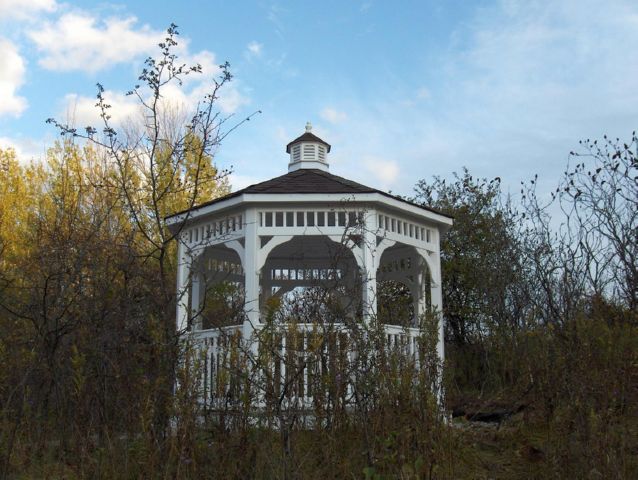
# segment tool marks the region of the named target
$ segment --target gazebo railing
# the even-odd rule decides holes
[[[216,410],[233,407],[237,403],[247,388],[252,389],[252,403],[257,406],[263,406],[270,402],[284,402],[289,406],[304,408],[310,407],[319,395],[330,395],[347,403],[352,394],[352,384],[350,380],[355,364],[358,347],[369,340],[360,329],[343,323],[317,324],[292,323],[273,325],[260,324],[255,326],[252,337],[248,342],[242,338],[243,325],[230,326],[193,332],[191,338],[200,360],[201,384],[201,400],[206,407]],[[405,361],[413,361],[418,369],[420,329],[389,325],[383,325],[381,348],[405,357]]]

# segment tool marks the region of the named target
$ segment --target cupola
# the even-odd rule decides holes
[[[330,151],[331,147],[329,144],[312,133],[312,124],[308,122],[305,128],[305,133],[288,144],[285,151],[290,154],[290,160],[288,170],[291,172],[300,169],[317,169],[325,171],[329,171],[329,166],[327,162],[327,155]]]

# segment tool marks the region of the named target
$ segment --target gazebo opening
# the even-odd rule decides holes
[[[193,271],[193,280],[191,284],[191,295],[193,299],[193,310],[191,322],[191,327],[196,330],[205,330],[243,324],[244,318],[244,307],[245,297],[244,284],[245,280],[241,260],[238,253],[222,244],[207,247],[194,262]]]
[[[396,244],[383,252],[377,274],[378,308],[378,315],[380,323],[408,328],[418,328],[421,315],[431,311],[432,306],[431,291],[432,284],[430,270],[426,261],[416,248],[408,245]]]
[[[314,323],[341,323],[355,321],[361,315],[361,274],[354,255],[346,246],[320,235],[297,236],[289,241],[277,247],[269,254],[262,271],[262,313],[277,311],[278,320],[309,324]]]

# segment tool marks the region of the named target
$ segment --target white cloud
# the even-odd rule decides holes
[[[269,7],[266,19],[273,24],[275,33],[282,39],[284,39],[285,26],[285,22],[282,18],[288,11],[278,4],[274,3]]]
[[[638,108],[638,91],[635,87],[635,80],[638,76],[638,50],[624,47],[638,44],[638,9],[635,2],[612,1],[602,9],[598,2],[576,0],[559,2],[525,2],[509,0],[489,9],[479,10],[469,30],[467,47],[453,56],[448,56],[445,98],[445,126],[451,138],[453,130],[457,132],[456,148],[461,152],[455,163],[469,163],[468,153],[473,154],[470,166],[474,165],[493,176],[506,172],[516,179],[530,177],[536,172],[558,178],[568,151],[576,147],[579,138],[600,137],[605,133],[621,136],[628,135],[635,127],[635,113]]]
[[[23,20],[28,19],[36,13],[41,11],[50,12],[56,9],[57,5],[55,0],[0,0],[0,19],[5,20],[12,18],[17,18]]]
[[[18,95],[17,91],[24,81],[25,66],[25,62],[20,55],[16,46],[7,40],[0,39],[0,116],[5,115],[11,115],[18,116],[24,111],[27,106],[27,102],[25,98]]]
[[[252,176],[238,175],[232,172],[229,176],[229,182],[233,191],[237,191],[242,189],[248,186],[264,181],[264,179],[260,179]]]
[[[263,51],[263,44],[261,44],[255,41],[251,41],[247,46],[247,53],[249,58],[252,57],[260,57]]]
[[[213,90],[213,78],[220,76],[221,70],[214,53],[204,50],[191,55],[187,50],[188,43],[181,39],[182,52],[178,52],[178,63],[189,66],[199,64],[202,68],[202,73],[192,73],[183,77],[183,86],[172,85],[165,90],[166,97],[182,108],[189,110],[193,110],[203,98]],[[218,97],[216,102],[221,112],[228,114],[234,113],[242,107],[250,103],[250,99],[240,88],[240,81],[234,78],[231,82],[227,83],[217,93]]]
[[[204,50],[191,55],[187,52],[188,43],[182,39],[182,47],[185,51],[179,55],[178,62],[188,65],[200,64],[202,68],[202,73],[192,73],[184,77],[184,81],[181,87],[174,85],[167,90],[167,96],[182,107],[188,110],[194,109],[204,96],[211,92],[214,77],[222,73],[214,53]],[[235,77],[231,82],[226,84],[218,93],[217,105],[222,112],[228,114],[234,113],[242,107],[250,103],[250,99],[240,89],[240,83]]]
[[[372,99],[348,103],[348,121],[323,138],[334,146],[330,161],[334,172],[373,186],[387,186],[408,195],[418,179],[439,175],[445,177],[467,165],[475,176],[503,177],[505,189],[516,193],[518,182],[539,173],[547,182],[541,187],[549,190],[564,169],[569,151],[577,148],[581,138],[600,138],[604,133],[626,139],[637,128],[638,94],[635,83],[638,76],[638,50],[625,47],[638,44],[638,6],[633,2],[614,1],[603,9],[595,2],[574,0],[562,2],[523,2],[509,0],[476,10],[472,20],[464,23],[440,58],[428,66],[427,90],[430,95],[428,103],[416,101],[414,82],[398,80],[385,94]],[[414,103],[402,102],[406,98],[415,99]],[[397,160],[385,165],[384,158]]]
[[[36,159],[36,160],[44,158],[47,146],[45,140],[37,140],[29,138],[20,138],[0,137],[0,149],[6,149],[11,148],[15,150],[18,161],[23,162],[28,162],[29,160]]]
[[[164,40],[166,33],[154,30],[146,25],[139,26],[135,17],[99,19],[85,12],[64,14],[54,22],[45,23],[39,30],[33,30],[27,33],[43,55],[39,62],[45,68],[58,71],[75,70],[93,72],[123,62],[139,62],[141,56],[151,55],[155,56],[159,53],[157,43]],[[193,112],[198,105],[214,88],[213,78],[221,73],[215,54],[206,50],[193,53],[189,51],[189,41],[185,38],[179,38],[179,43],[174,49],[178,64],[184,64],[189,67],[199,63],[202,73],[192,72],[183,76],[182,86],[174,82],[163,87],[162,106],[186,115]],[[80,96],[70,92],[63,99],[63,110],[58,114],[79,129],[89,125],[99,128],[102,124],[94,97]],[[140,114],[137,99],[122,92],[110,90],[103,93],[106,101],[113,107],[109,109],[112,125],[121,127],[128,118]],[[250,101],[240,90],[238,83],[235,79],[218,92],[217,106],[223,114],[231,114]],[[147,95],[142,86],[141,95]]]
[[[184,119],[188,118],[194,111],[198,104],[210,90],[210,85],[202,79],[199,83],[192,84],[192,88],[185,84],[181,86],[170,84],[164,86],[159,108],[160,116],[168,112]],[[95,106],[96,98],[67,93],[63,101],[63,108],[59,115],[68,124],[73,126],[79,130],[91,125],[99,131],[103,124],[99,109]],[[122,92],[107,90],[102,93],[106,103],[112,106],[107,111],[111,117],[109,121],[113,127],[122,127],[130,120],[134,122],[140,119],[143,114],[143,110],[136,97],[126,95]],[[219,97],[216,102],[219,109],[223,114],[231,114],[250,101],[235,88],[229,86],[218,93]]]
[[[218,106],[223,113],[230,114],[234,113],[242,107],[250,103],[250,99],[244,95],[235,87],[229,86],[225,91],[221,93],[218,102]]]
[[[320,115],[322,118],[330,123],[335,124],[340,123],[347,120],[348,116],[345,112],[339,111],[331,107],[326,107],[321,111]]]
[[[114,17],[100,20],[86,12],[62,14],[55,22],[47,22],[27,33],[43,56],[38,62],[44,68],[57,71],[71,71],[75,70],[93,72],[104,69],[116,64],[130,61],[152,51],[165,36],[164,32],[151,29],[148,25],[138,26],[136,17],[118,18]]]
[[[221,72],[215,54],[209,51],[205,50],[192,54],[188,53],[188,41],[184,39],[180,39],[180,44],[177,46],[181,49],[176,52],[179,56],[176,62],[183,64],[189,67],[199,64],[202,70],[201,74],[197,73],[192,73],[183,77],[184,84],[190,84],[199,83],[204,80],[209,81]]]
[[[99,110],[95,105],[97,101],[95,97],[80,96],[75,94],[67,94],[64,98],[64,106],[60,116],[64,119],[64,122],[80,130],[88,126],[100,129],[103,125]],[[133,119],[139,114],[140,109],[138,104],[132,96],[127,96],[120,92],[106,90],[103,94],[106,102],[112,107],[107,111],[111,117],[110,121],[113,126],[121,126],[129,119]]]
[[[386,189],[391,188],[398,178],[400,169],[398,164],[396,161],[374,156],[364,156],[361,161],[365,169],[376,179],[377,185]]]

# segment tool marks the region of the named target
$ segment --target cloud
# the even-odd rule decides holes
[[[129,62],[152,51],[165,36],[164,32],[152,29],[147,25],[138,26],[136,17],[119,18],[113,17],[101,20],[85,12],[63,14],[54,22],[46,22],[41,26],[28,32],[28,35],[43,55],[39,62],[43,68],[56,71],[81,71],[94,72],[108,68],[119,63]]]
[[[25,21],[35,14],[41,11],[49,12],[54,11],[57,7],[56,0],[0,0],[0,19],[5,20],[13,18],[17,18]]]
[[[229,176],[229,182],[232,188],[232,191],[237,191],[242,189],[246,187],[260,182],[264,180],[253,176],[238,175],[232,172]]]
[[[163,96],[164,107],[176,107],[185,112],[193,112],[205,95],[211,93],[211,84],[202,76],[199,82],[189,89],[173,84],[165,86]],[[224,86],[217,94],[216,104],[220,111],[225,114],[233,114],[243,106],[249,103],[249,99],[240,92],[236,85],[231,83]]]
[[[250,103],[250,99],[241,93],[238,89],[233,87],[230,87],[221,93],[218,101],[218,105],[222,112],[228,114],[234,113],[242,107]]]
[[[466,50],[458,59],[458,65],[467,72],[461,84],[466,95],[476,95],[476,100],[492,109],[510,113],[511,109],[530,108],[541,124],[551,115],[574,112],[564,111],[564,107],[576,107],[589,118],[598,117],[600,112],[592,108],[592,101],[600,104],[604,109],[617,107],[612,103],[619,97],[636,100],[638,95],[635,89],[623,89],[633,83],[638,70],[638,51],[622,49],[623,44],[638,44],[638,10],[620,2],[613,2],[605,9],[596,8],[597,4],[588,1],[558,2],[550,6],[533,3],[529,5],[513,1],[503,4],[492,24],[481,17],[477,19],[470,39],[472,47]]]
[[[16,46],[7,40],[0,39],[0,116],[5,115],[19,116],[27,107],[27,102],[25,98],[18,95],[17,91],[24,82],[25,66],[25,62],[20,55]]]
[[[523,2],[508,0],[475,10],[453,35],[448,46],[422,71],[414,71],[417,79],[427,73],[428,103],[415,99],[420,84],[409,78],[399,80],[381,96],[348,102],[348,120],[324,138],[333,145],[330,164],[340,170],[334,172],[374,186],[377,181],[408,195],[417,180],[435,175],[446,177],[466,165],[475,176],[503,177],[505,191],[516,192],[518,183],[539,173],[547,182],[540,187],[548,191],[564,169],[568,152],[578,147],[581,138],[600,138],[604,133],[626,139],[637,128],[638,94],[635,83],[638,76],[638,50],[626,45],[638,45],[638,5],[634,2],[615,1],[601,9],[597,2],[568,0],[564,2]],[[397,160],[385,165],[385,158]],[[403,101],[407,98],[414,99],[413,103]]]
[[[444,128],[458,132],[456,144],[463,143],[460,151],[472,152],[472,163],[492,175],[499,175],[498,169],[524,178],[538,171],[556,178],[560,173],[567,152],[576,146],[579,139],[590,136],[599,137],[606,133],[620,136],[629,134],[635,127],[635,113],[638,108],[638,90],[634,87],[638,73],[638,50],[623,47],[638,44],[638,9],[635,2],[615,1],[601,9],[598,2],[576,0],[560,2],[525,2],[510,0],[499,3],[492,8],[478,10],[465,39],[466,46],[448,58],[442,69],[447,72],[446,79]],[[468,162],[467,153],[462,153],[455,163]]]
[[[382,188],[388,189],[395,183],[399,176],[400,169],[398,163],[395,161],[384,158],[372,156],[364,156],[362,159],[362,163],[364,167],[376,180],[378,185]]]
[[[82,96],[75,94],[67,94],[64,98],[63,103],[64,105],[63,110],[60,114],[64,122],[80,130],[88,126],[91,126],[99,130],[103,125],[99,109],[95,106],[97,98],[93,97]],[[132,96],[127,96],[120,92],[106,90],[103,94],[106,101],[111,107],[108,112],[111,117],[110,121],[113,126],[122,126],[127,120],[131,120],[138,116],[140,112],[140,108],[138,104]]]
[[[154,30],[146,25],[139,26],[135,17],[99,19],[85,12],[78,12],[63,15],[54,22],[47,22],[39,31],[32,30],[28,34],[43,55],[38,63],[49,70],[65,71],[78,70],[90,72],[108,68],[119,63],[140,63],[140,56],[150,55],[155,56],[159,53],[157,43],[164,40],[166,33]],[[189,39],[180,37],[173,51],[177,56],[176,64],[189,66],[201,65],[201,72],[191,72],[183,77],[182,85],[173,82],[163,87],[161,106],[166,113],[169,109],[184,116],[192,114],[204,97],[213,91],[215,77],[222,73],[215,54],[206,50],[189,52]],[[63,99],[63,106],[59,114],[68,123],[78,128],[91,125],[99,129],[102,124],[94,97],[69,93]],[[129,119],[141,114],[138,101],[132,96],[126,96],[123,91],[108,90],[103,93],[106,101],[113,107],[109,109],[112,126],[121,126]],[[217,92],[217,106],[223,114],[232,114],[250,101],[241,91],[236,79]],[[148,99],[149,95],[142,84],[141,94]]]
[[[200,81],[189,85],[185,83],[181,86],[170,84],[164,86],[158,110],[160,115],[168,114],[184,119],[189,118],[205,95],[210,92],[210,84],[200,75]],[[63,108],[58,115],[68,124],[80,129],[90,126],[100,129],[103,125],[99,109],[95,106],[97,98],[68,93],[63,100]],[[111,117],[110,124],[115,127],[125,126],[128,121],[138,122],[144,112],[138,100],[133,96],[128,96],[119,91],[105,90],[103,95],[107,104],[112,105],[108,112]],[[219,110],[224,114],[231,114],[235,112],[242,106],[249,103],[249,99],[240,93],[238,89],[230,85],[219,91],[216,103]]]
[[[179,48],[176,52],[179,56],[177,60],[179,64],[184,64],[188,67],[199,64],[201,67],[201,74],[191,73],[183,78],[184,85],[193,84],[202,82],[203,80],[210,81],[221,72],[215,54],[207,50],[203,50],[192,54],[188,52],[188,40],[181,38]]]
[[[30,138],[20,138],[0,137],[0,149],[6,149],[11,148],[15,150],[18,161],[23,162],[28,162],[29,160],[36,159],[36,160],[44,158],[46,153],[47,143],[43,140],[37,140]]]
[[[261,44],[255,41],[251,41],[247,46],[247,54],[249,58],[258,57],[262,55],[263,49],[263,44]]]
[[[339,111],[331,107],[326,107],[321,111],[320,115],[322,118],[330,123],[335,124],[340,123],[347,120],[348,116],[345,112]]]
[[[288,11],[276,3],[274,3],[269,6],[267,15],[266,16],[267,20],[273,24],[275,33],[278,37],[284,39],[285,23],[282,18]]]

